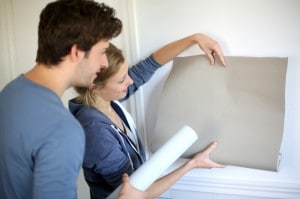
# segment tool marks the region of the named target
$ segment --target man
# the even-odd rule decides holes
[[[113,9],[103,4],[85,0],[60,0],[48,4],[41,13],[38,31],[38,47],[35,66],[28,72],[19,76],[8,84],[0,93],[0,190],[0,199],[10,198],[65,198],[76,198],[77,180],[83,157],[85,140],[82,128],[64,106],[60,98],[67,89],[73,86],[89,87],[102,67],[107,67],[107,58],[105,52],[111,38],[116,37],[121,31],[123,23],[116,17]]]

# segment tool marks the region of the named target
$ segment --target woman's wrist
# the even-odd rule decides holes
[[[195,159],[191,159],[186,162],[186,166],[188,170],[191,170],[197,167],[197,164]]]

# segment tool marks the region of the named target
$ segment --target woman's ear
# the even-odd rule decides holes
[[[89,90],[92,91],[96,86],[94,83],[89,86]]]

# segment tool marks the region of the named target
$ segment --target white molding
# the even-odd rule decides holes
[[[123,31],[125,39],[125,54],[129,65],[136,64],[139,60],[139,54],[140,50],[138,41],[139,36],[136,17],[136,0],[128,0],[126,1],[122,1],[121,6],[124,14],[123,23],[124,28]],[[137,128],[140,133],[143,143],[147,143],[148,143],[146,134],[147,134],[145,126],[145,115],[143,107],[144,107],[143,92],[143,88],[140,88],[135,94],[135,95],[131,97],[127,104],[129,112],[131,113],[136,123]],[[145,144],[145,149],[147,155],[149,150],[147,145]],[[126,15],[128,17],[125,17],[125,13]]]
[[[180,192],[192,192],[200,195],[200,193],[209,193],[212,195],[234,195],[252,198],[263,198],[286,199],[300,199],[300,180],[295,176],[290,176],[281,173],[261,170],[250,169],[232,166],[228,166],[223,169],[195,169],[191,171],[184,176],[166,192],[163,196],[167,196],[172,198],[173,191]],[[188,160],[180,158],[168,169],[167,173],[177,168]],[[248,175],[243,175],[246,171]]]
[[[14,30],[13,9],[13,1],[11,0],[4,0],[0,2],[0,42],[1,46],[0,65],[1,74],[0,72],[0,89],[2,89],[5,85],[7,83],[15,77],[15,34]]]
[[[123,15],[122,21],[123,25],[123,30],[125,45],[124,43],[125,54],[126,60],[130,63],[136,63],[138,60],[139,51],[138,46],[138,33],[137,29],[135,4],[136,4],[135,0],[128,0],[126,1],[121,1],[121,7]]]
[[[183,178],[174,185],[171,190],[189,191],[205,193],[213,193],[233,195],[247,196],[260,197],[272,198],[283,199],[300,199],[300,183],[294,182],[276,182],[260,181],[238,180],[214,178],[203,178],[187,176]]]

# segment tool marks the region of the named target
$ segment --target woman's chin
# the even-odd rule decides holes
[[[126,98],[127,92],[128,91],[124,91],[124,93],[123,91],[121,96],[120,94],[120,99],[124,98],[125,96]]]

